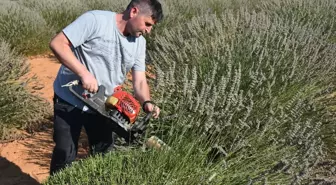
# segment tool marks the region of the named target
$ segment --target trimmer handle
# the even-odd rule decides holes
[[[105,110],[105,95],[104,97],[105,89],[106,89],[104,85],[100,85],[98,89],[98,92],[90,97],[84,96],[86,97],[84,97],[76,92],[73,88],[74,85],[78,85],[82,83],[79,80],[79,82],[73,85],[69,86],[69,90],[86,105],[94,111],[96,111],[105,116],[108,117],[108,115],[106,111]]]

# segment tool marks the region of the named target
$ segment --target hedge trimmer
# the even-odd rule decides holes
[[[72,87],[81,83],[77,80],[69,83],[63,86],[69,86],[69,90],[86,105],[94,111],[98,113],[107,118],[112,125],[115,133],[119,136],[125,139],[128,144],[144,144],[148,147],[160,148],[167,145],[165,143],[155,136],[150,137],[146,142],[147,143],[142,143],[140,138],[141,138],[146,129],[147,124],[152,115],[152,111],[148,113],[140,120],[137,119],[139,115],[141,107],[139,103],[132,95],[125,91],[119,86],[114,89],[114,93],[109,97],[105,99],[104,93],[106,88],[102,84],[98,88],[98,92],[92,95],[90,94],[85,94],[79,95]]]

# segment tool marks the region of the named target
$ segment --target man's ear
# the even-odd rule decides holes
[[[131,8],[130,13],[130,18],[136,17],[138,15],[139,11],[140,10],[136,7],[132,7],[134,8]]]

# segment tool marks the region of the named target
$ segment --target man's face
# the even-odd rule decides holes
[[[138,12],[140,11],[136,8],[132,8],[131,12],[130,13],[130,18],[127,24],[127,29],[128,33],[132,35],[132,36],[139,37],[142,35],[150,33],[151,30],[155,22],[150,15],[142,14]]]

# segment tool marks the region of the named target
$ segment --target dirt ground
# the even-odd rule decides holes
[[[49,167],[52,151],[54,144],[52,138],[52,129],[48,128],[40,132],[35,132],[34,134],[22,133],[27,135],[27,138],[6,143],[0,143],[0,185],[34,185],[39,184],[45,180],[46,180],[49,174]],[[54,57],[50,56],[39,57],[31,58],[27,61],[30,63],[30,72],[23,78],[35,79],[27,85],[31,90],[31,92],[39,95],[51,103],[53,95],[53,90],[52,85],[59,68],[60,64]],[[80,147],[78,158],[82,158],[86,156],[87,152],[86,148],[84,146]]]

